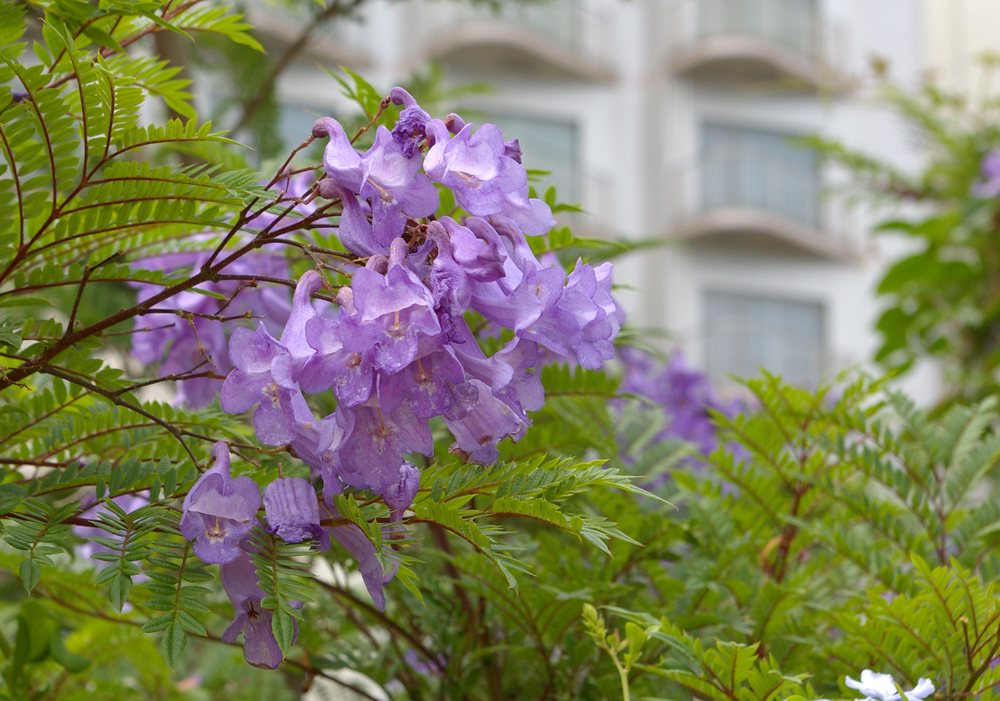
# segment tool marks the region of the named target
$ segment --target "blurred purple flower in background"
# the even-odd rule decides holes
[[[996,197],[1000,192],[1000,148],[996,148],[985,155],[980,165],[982,179],[973,183],[972,188],[972,193],[976,198],[989,199]]]
[[[81,557],[92,559],[95,554],[111,552],[111,548],[89,539],[96,537],[117,537],[98,527],[76,525],[71,528],[75,535],[87,541],[76,547],[75,552]],[[121,494],[111,500],[127,514],[131,513],[149,504],[148,493],[142,492],[134,494]],[[81,500],[80,506],[83,510],[77,515],[81,518],[98,521],[101,514],[111,512],[103,502],[96,504],[96,495],[92,492]],[[106,564],[99,560],[92,560],[102,566]]]
[[[713,389],[707,375],[688,364],[681,351],[675,351],[666,365],[662,366],[649,354],[631,347],[623,347],[618,350],[618,357],[626,369],[619,391],[644,397],[662,406],[669,423],[659,435],[659,439],[680,439],[694,444],[701,455],[708,456],[717,446],[719,442],[708,410],[713,410],[729,416],[738,414],[742,405],[737,401],[723,402]]]

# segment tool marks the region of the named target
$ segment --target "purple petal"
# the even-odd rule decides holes
[[[280,478],[266,486],[263,499],[268,526],[271,532],[276,532],[279,537],[289,543],[298,543],[313,536],[318,532],[323,533],[320,524],[319,503],[312,485],[302,478]]]
[[[520,439],[526,427],[523,421],[502,401],[494,397],[487,386],[476,380],[471,380],[471,384],[477,387],[479,394],[479,400],[471,413],[465,417],[456,421],[445,419],[445,423],[456,440],[450,449],[453,453],[466,455],[473,461],[486,465],[491,465],[499,458],[499,452],[496,446],[500,441],[509,436],[515,441]]]
[[[383,412],[376,406],[365,405],[342,411],[354,416],[354,427],[339,453],[342,466],[341,477],[345,483],[359,489],[371,489],[377,493],[398,480],[399,469],[404,461],[403,456],[412,452],[419,452],[425,455],[433,455],[433,441],[427,422],[415,416],[407,405],[403,404],[393,412]]]
[[[391,517],[393,521],[401,520],[404,512],[410,507],[419,489],[420,478],[419,471],[416,466],[409,462],[404,462],[399,471],[399,481],[386,487],[381,496],[391,511]]]
[[[290,390],[279,387],[276,383],[272,383],[264,388],[258,408],[254,413],[253,420],[258,439],[265,444],[274,446],[281,445],[291,442],[294,438],[294,412],[292,406],[292,394],[298,390]]]
[[[360,193],[362,180],[361,157],[353,147],[342,126],[335,120],[331,118],[321,118],[314,123],[313,134],[315,138],[329,137],[329,142],[325,148],[323,160],[325,172],[343,187],[355,193]]]

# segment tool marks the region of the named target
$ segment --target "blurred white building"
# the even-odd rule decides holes
[[[505,5],[500,11],[443,1],[372,2],[363,9],[364,21],[327,29],[280,84],[290,142],[306,132],[315,115],[342,105],[336,85],[314,65],[344,63],[361,72],[383,90],[435,59],[454,81],[486,81],[496,89],[492,94],[466,99],[451,108],[476,109],[521,142],[526,167],[551,170],[561,199],[581,202],[590,215],[572,221],[576,231],[589,236],[659,238],[668,244],[620,263],[616,277],[632,325],[668,330],[692,362],[706,369],[721,388],[731,384],[728,374],[751,375],[762,366],[793,381],[813,385],[832,372],[867,361],[876,349],[874,284],[893,253],[891,241],[873,241],[867,234],[876,219],[829,192],[837,177],[791,139],[816,132],[912,169],[920,156],[897,120],[877,103],[868,79],[871,56],[885,58],[896,82],[914,86],[925,68],[925,28],[919,3],[892,0],[550,0],[529,6]],[[278,45],[295,33],[258,4],[254,23]],[[931,402],[938,391],[935,373],[925,368],[906,383],[919,399]]]
[[[1000,60],[1000,3],[995,0],[923,0],[924,10],[924,33],[927,67],[937,82],[948,89],[976,95],[985,89],[996,90],[998,86],[994,78],[992,86],[985,84],[980,58],[985,54],[992,54]]]

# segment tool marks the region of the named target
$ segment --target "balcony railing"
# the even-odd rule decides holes
[[[546,2],[529,4],[515,3],[502,3],[495,10],[485,5],[477,6],[458,4],[448,6],[447,26],[452,30],[476,24],[491,24],[529,31],[567,50],[576,51],[580,49],[580,8],[578,0],[550,0]]]
[[[494,7],[453,2],[428,3],[422,6],[421,21],[426,25],[422,34],[435,38],[428,51],[445,63],[465,71],[512,72],[522,71],[601,81],[611,77],[609,66],[613,57],[610,44],[612,33],[610,18],[594,14],[585,5],[585,0],[546,0],[538,3],[504,2]]]
[[[754,85],[756,91],[768,85],[782,91],[840,90],[848,87],[842,76],[838,77],[832,67],[829,49],[837,42],[832,27],[822,22],[817,0],[683,0],[675,6],[671,21],[675,34],[671,44],[670,61],[675,71],[697,81],[735,85]]]
[[[780,46],[801,57],[812,61],[818,59],[819,33],[818,11],[816,0],[699,0],[698,33],[701,39],[725,36],[739,36],[752,38]]]
[[[701,209],[707,211],[728,208],[749,208],[768,211],[788,218],[804,226],[818,229],[819,176],[817,159],[811,151],[791,146],[786,135],[762,131],[707,124],[702,130]]]
[[[702,128],[700,148],[696,157],[685,167],[676,169],[669,178],[674,236],[705,245],[763,250],[779,248],[831,259],[849,259],[855,255],[856,248],[844,231],[849,225],[837,202],[822,200],[819,164],[813,153],[792,144],[788,135],[766,131],[706,123]]]

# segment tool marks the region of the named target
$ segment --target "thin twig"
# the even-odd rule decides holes
[[[195,467],[199,466],[198,460],[187,444],[178,428],[142,408],[122,399],[114,392],[98,386],[82,378],[48,365],[43,365],[39,371],[62,379],[73,384],[80,386],[104,397],[116,405],[137,413],[161,426],[173,435],[180,443],[191,459]]]

